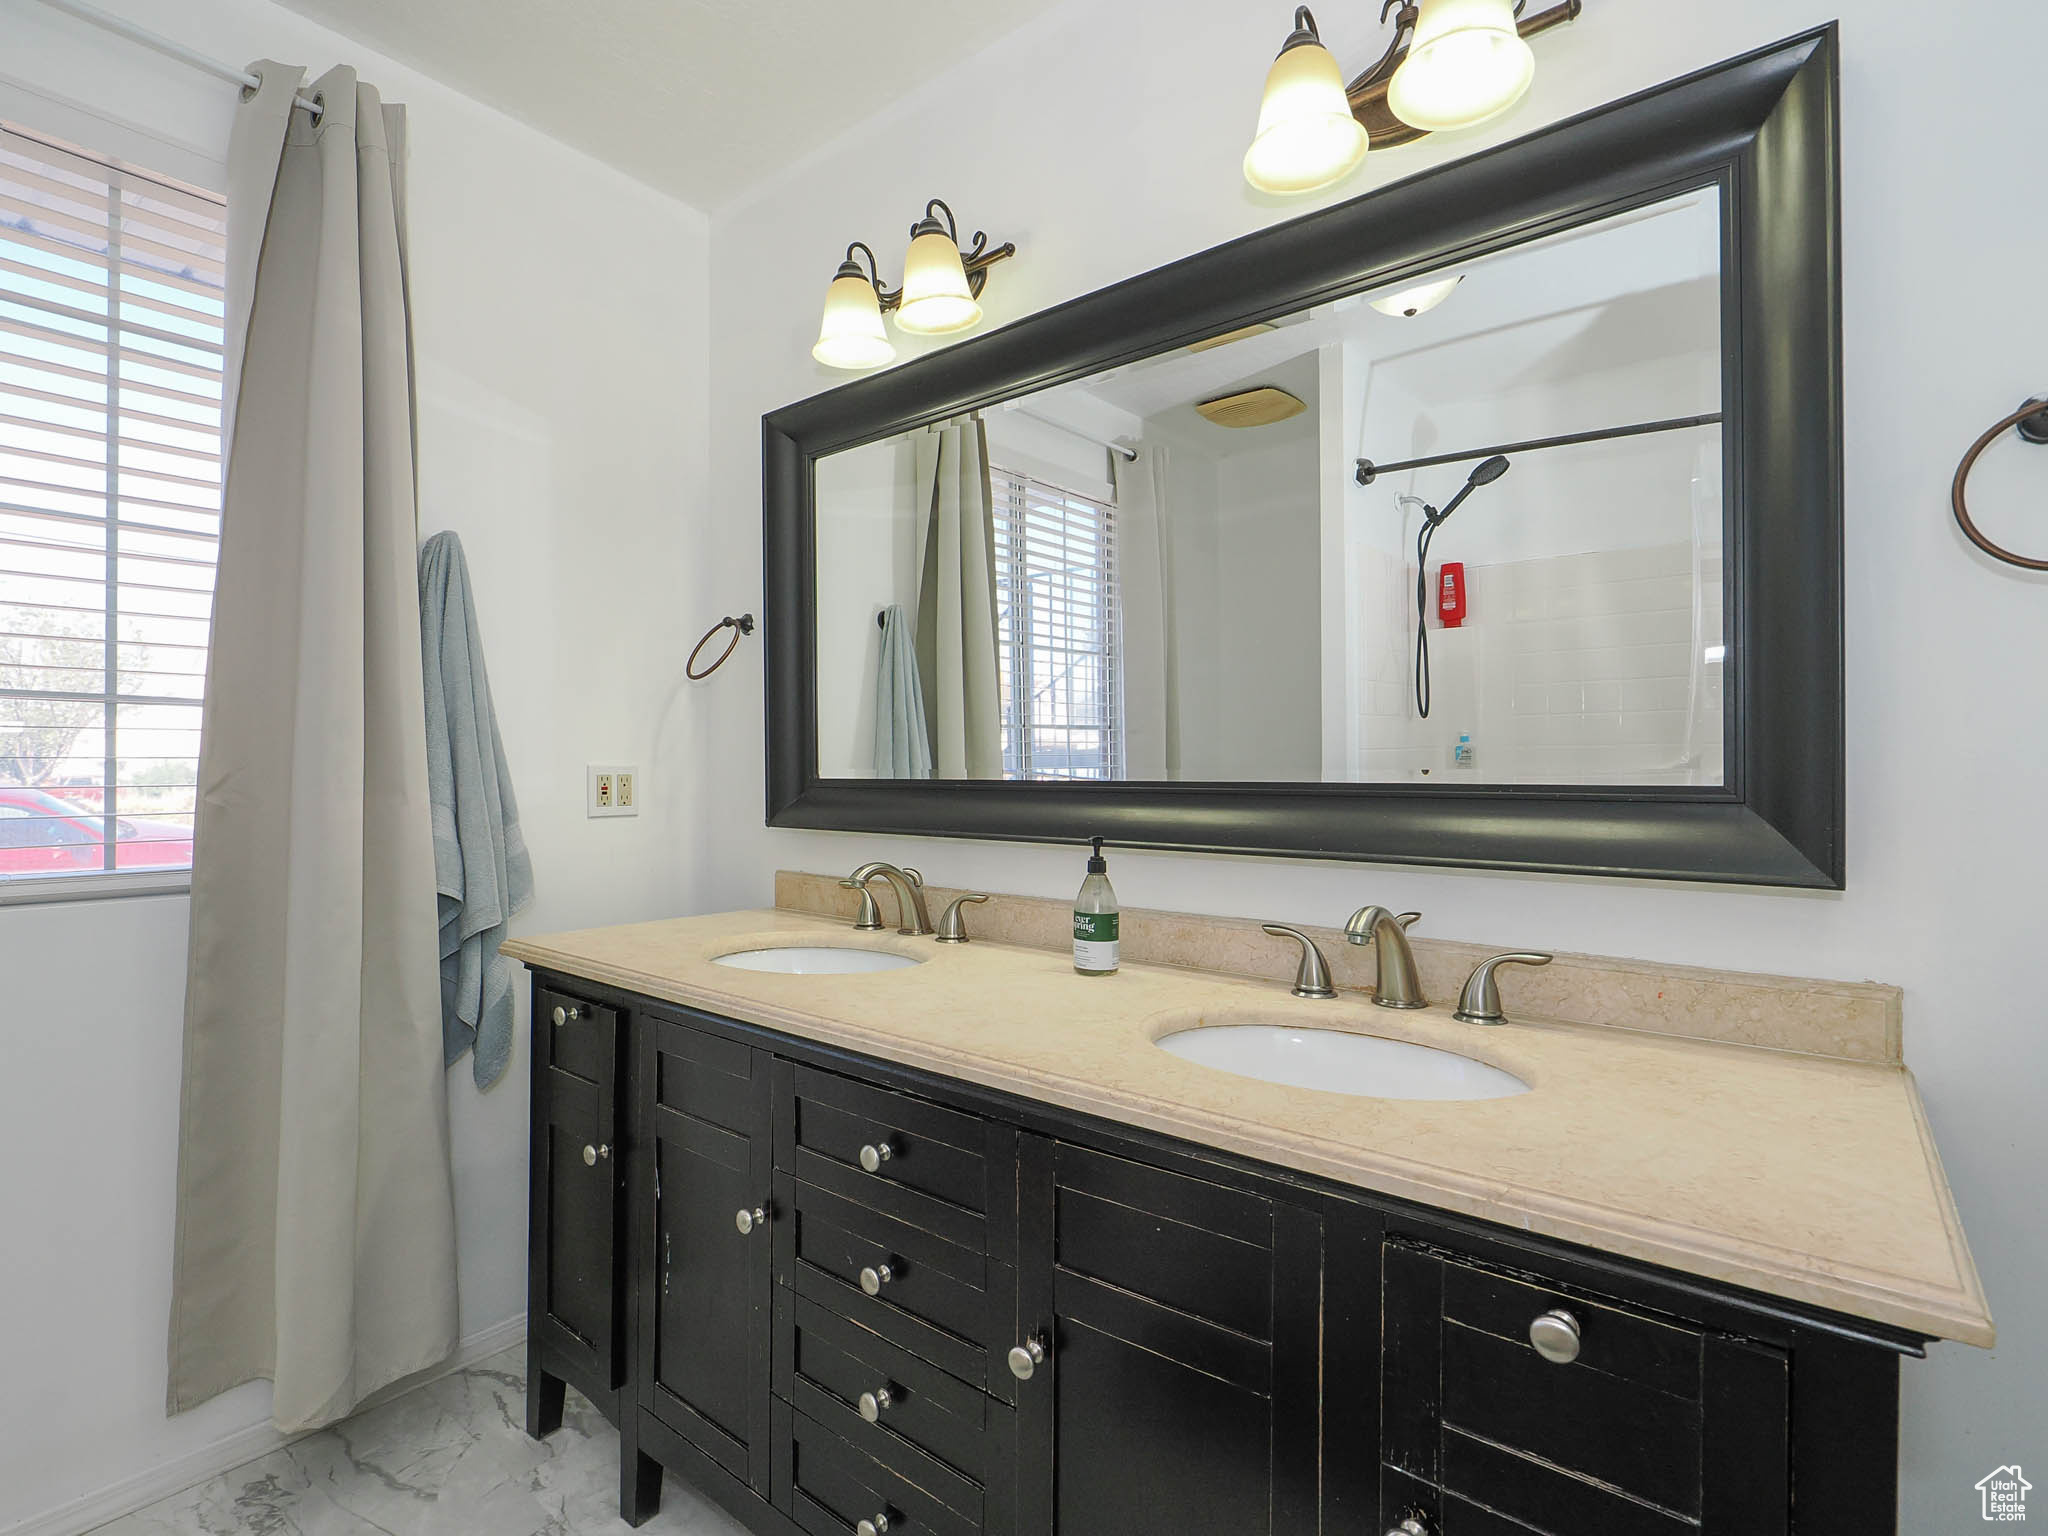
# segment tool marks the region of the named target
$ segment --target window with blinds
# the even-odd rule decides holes
[[[20,882],[173,871],[190,866],[201,711],[220,520],[225,208],[220,199],[0,126],[0,890]]]
[[[992,515],[995,542],[1005,778],[1119,780],[1124,774],[1114,507],[999,467],[991,467]]]

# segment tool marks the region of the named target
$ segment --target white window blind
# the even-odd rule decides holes
[[[999,467],[991,467],[996,563],[1005,778],[1019,779],[1119,779],[1124,775],[1115,520],[1112,506]]]
[[[52,880],[89,881],[189,868],[201,713],[220,522],[225,210],[220,199],[0,126],[0,891]]]

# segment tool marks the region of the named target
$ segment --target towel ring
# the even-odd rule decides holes
[[[692,680],[703,680],[719,669],[730,657],[743,635],[751,635],[756,625],[752,614],[745,614],[737,618],[727,615],[705,632],[691,652],[686,665],[687,676]],[[697,667],[698,658],[707,644],[723,630],[729,628],[734,631],[724,650],[707,666],[700,671]]]
[[[1957,523],[1968,538],[1981,550],[2004,563],[2027,570],[2048,571],[2048,559],[2034,559],[2015,554],[1994,543],[1980,531],[1970,516],[1966,501],[1966,484],[1969,474],[1985,450],[2007,430],[2016,428],[2023,441],[2036,445],[2048,445],[2048,399],[2034,397],[1978,438],[1961,460],[1952,487],[1952,507]]]

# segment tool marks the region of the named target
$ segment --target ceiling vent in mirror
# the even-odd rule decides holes
[[[1226,345],[1257,335],[1271,332],[1279,328],[1272,323],[1262,322],[1241,327],[1191,344],[1185,349],[1191,353],[1197,353]]]
[[[1249,428],[1273,424],[1299,415],[1307,409],[1305,402],[1286,391],[1269,386],[1261,387],[1198,403],[1195,408],[1207,420],[1217,425],[1232,428]]]

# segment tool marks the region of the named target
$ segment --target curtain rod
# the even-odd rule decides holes
[[[1356,482],[1362,486],[1369,486],[1381,475],[1490,457],[1500,454],[1512,455],[1525,452],[1720,424],[1724,420],[1721,412],[1704,414],[1571,434],[1383,464],[1362,457],[1356,461]]]
[[[262,84],[261,78],[249,71],[229,65],[82,0],[40,0],[46,5],[231,83],[253,90]],[[294,105],[308,112],[317,120],[321,112],[320,104],[305,92],[296,92]]]
[[[1138,451],[1124,445],[1101,440],[1059,421],[1013,403],[1005,403],[1004,409],[1025,417],[1121,456],[1128,462],[1135,462],[1139,456]]]

